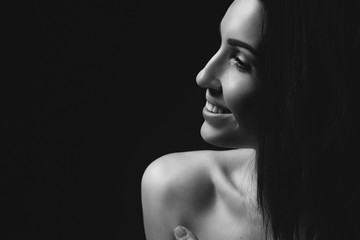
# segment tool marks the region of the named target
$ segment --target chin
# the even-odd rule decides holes
[[[205,121],[201,128],[200,134],[204,141],[210,144],[218,147],[235,149],[238,148],[254,148],[255,144],[254,137],[245,137],[248,135],[241,132],[238,127],[226,127],[219,129],[215,128],[210,125]]]

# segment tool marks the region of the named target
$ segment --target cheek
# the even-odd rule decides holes
[[[247,114],[253,110],[255,101],[255,85],[251,78],[244,78],[237,81],[233,81],[229,82],[227,86],[223,89],[224,93],[224,99],[227,105],[236,117],[244,117],[243,114]]]

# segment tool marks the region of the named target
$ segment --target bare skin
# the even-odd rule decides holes
[[[266,239],[262,230],[262,220],[256,209],[256,189],[254,188],[256,179],[253,173],[255,152],[251,149],[239,149],[228,151],[204,151],[177,153],[163,156],[152,163],[145,172],[142,185],[145,232],[148,240],[172,239],[174,228],[180,224],[190,229],[201,239],[224,239],[228,240],[237,239]]]
[[[221,23],[221,34],[222,42],[220,48],[199,73],[196,80],[199,86],[206,89],[206,105],[203,110],[204,120],[201,130],[201,135],[205,141],[213,145],[235,149],[223,151],[202,151],[174,153],[163,156],[151,163],[144,173],[142,181],[142,200],[145,231],[147,240],[165,240],[174,239],[173,231],[176,226],[182,225],[190,229],[199,239],[210,240],[257,240],[266,239],[261,216],[258,212],[256,204],[256,178],[254,168],[257,141],[255,136],[256,122],[256,105],[254,101],[258,87],[257,51],[261,45],[263,25],[262,8],[258,0],[235,0],[228,9]]]

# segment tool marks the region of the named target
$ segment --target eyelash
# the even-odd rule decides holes
[[[239,59],[237,55],[236,55],[231,58],[232,63],[236,66],[234,67],[238,68],[241,71],[246,71],[250,72],[251,70],[251,66],[247,64],[246,64],[242,61]]]

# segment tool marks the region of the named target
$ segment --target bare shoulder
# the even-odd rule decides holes
[[[143,176],[143,182],[147,180],[164,180],[164,178],[170,178],[174,176],[174,173],[180,172],[183,170],[190,171],[193,169],[201,166],[201,168],[210,164],[214,161],[216,153],[215,151],[194,151],[190,152],[178,152],[165,155],[160,157],[151,163],[146,169]]]
[[[248,164],[253,157],[253,151],[244,149],[239,149],[235,150],[215,151],[203,151],[183,152],[168,154],[161,157],[152,162],[145,171],[142,180],[142,201],[145,232],[148,240],[167,240],[172,238],[172,230],[178,225],[184,225],[189,227],[208,239],[207,233],[211,233],[216,234],[222,232],[221,229],[210,228],[217,224],[218,219],[221,219],[230,226],[233,226],[233,232],[237,232],[238,227],[237,224],[247,217],[247,195],[249,182],[246,176],[248,175],[245,169]],[[229,209],[233,214],[228,214]],[[208,224],[213,221],[215,224]]]
[[[230,168],[240,164],[240,165],[244,164],[254,151],[249,149],[238,149],[234,150],[217,151],[207,150],[195,151],[183,152],[179,152],[167,154],[158,158],[149,165],[145,171],[143,177],[147,178],[149,177],[155,180],[159,177],[163,178],[173,176],[174,172],[180,172],[183,170],[187,171],[210,170],[206,168],[213,167],[220,167],[222,166]]]
[[[195,151],[193,152],[183,152],[167,154],[155,160],[148,166],[143,175],[142,182],[142,202],[145,232],[148,240],[154,239],[159,240],[172,238],[172,234],[171,230],[180,224],[184,224],[182,221],[190,214],[197,216],[197,213],[201,212],[212,199],[213,189],[210,176],[210,170],[216,156],[216,152],[210,151]]]
[[[148,166],[143,175],[142,182],[142,194],[147,195],[151,194],[158,198],[162,197],[168,204],[176,202],[176,199],[185,200],[190,200],[194,198],[190,193],[196,193],[197,199],[199,199],[199,192],[210,193],[214,183],[214,175],[220,174],[227,178],[244,169],[244,167],[249,161],[254,151],[244,149],[236,149],[238,150],[215,151],[206,150],[204,151],[178,152],[165,155],[155,160]],[[207,188],[210,191],[202,191]],[[188,197],[190,199],[183,199]]]
[[[144,195],[147,190],[155,191],[158,191],[158,194],[164,194],[164,191],[168,191],[167,195],[172,196],[177,192],[181,192],[181,188],[187,188],[187,191],[189,191],[188,187],[191,182],[204,180],[208,180],[207,177],[211,167],[215,163],[216,155],[217,155],[215,151],[193,151],[191,152],[181,152],[173,153],[162,156],[151,163],[146,169],[143,175],[142,182],[142,190]],[[176,192],[173,192],[172,189],[176,189]]]

